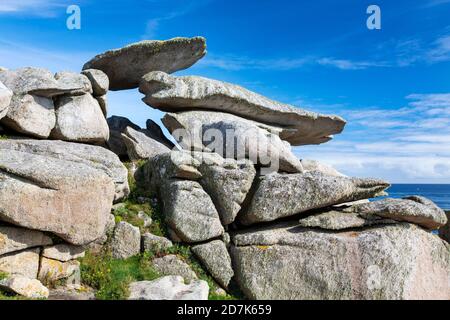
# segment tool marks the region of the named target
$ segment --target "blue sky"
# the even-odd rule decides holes
[[[275,99],[314,111],[339,114],[349,121],[346,130],[331,142],[318,146],[296,147],[295,152],[300,158],[314,158],[333,165],[348,175],[382,177],[394,183],[450,183],[450,0],[382,1],[342,0],[338,1],[236,0],[132,0],[125,1],[63,0],[0,0],[0,65],[10,68],[25,66],[42,66],[54,71],[65,70],[79,71],[86,61],[98,53],[144,39],[166,39],[177,36],[205,36],[208,43],[208,55],[195,66],[178,74],[195,74],[236,83]],[[143,126],[147,118],[159,120],[163,114],[146,106],[137,90],[110,93],[110,114],[124,115]],[[82,30],[67,30],[66,25],[66,7],[72,4],[81,6]],[[366,9],[371,3],[381,7],[382,30],[368,30],[366,26]]]

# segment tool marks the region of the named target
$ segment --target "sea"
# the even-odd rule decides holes
[[[417,195],[422,196],[428,198],[434,202],[440,207],[445,210],[450,210],[450,184],[394,184],[386,191],[389,193],[389,197],[394,198],[401,198],[413,195]]]

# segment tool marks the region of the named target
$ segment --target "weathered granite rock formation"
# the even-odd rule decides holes
[[[163,71],[169,73],[188,68],[194,64],[206,54],[206,40],[201,37],[195,37],[193,38],[176,38],[165,41],[149,41],[147,40],[131,44],[120,49],[111,50],[96,56],[84,65],[83,70],[92,69],[97,69],[101,70],[108,75],[110,82],[110,89],[114,91],[128,89],[137,88],[142,76],[152,71]]]
[[[207,282],[202,280],[193,280],[190,284],[186,285],[183,278],[179,276],[168,276],[152,281],[144,281],[131,283],[129,288],[130,294],[129,300],[208,300],[209,288]]]
[[[234,221],[251,187],[256,174],[256,171],[252,162],[248,160],[243,160],[237,161],[223,158],[216,154],[210,154],[202,153],[199,155],[203,158],[199,163],[198,169],[202,176],[199,181],[202,186],[212,199],[217,209],[223,225],[229,225]]]
[[[107,122],[110,130],[109,139],[107,143],[110,150],[122,158],[128,157],[127,148],[123,140],[122,135],[126,128],[128,127],[132,128],[136,130],[140,130],[140,127],[133,123],[128,119],[124,117],[113,116],[109,118],[108,117]]]
[[[234,275],[231,260],[226,246],[223,241],[216,240],[205,244],[197,245],[192,247],[192,250],[209,272],[220,285],[225,288],[228,288],[230,282]]]
[[[106,113],[106,96],[94,100],[92,84],[88,77],[82,74],[67,72],[59,72],[54,75],[49,70],[28,67],[15,70],[0,71],[0,80],[13,94],[7,106],[8,96],[2,88],[3,96],[0,109],[0,120],[3,125],[18,133],[36,138],[45,139],[49,137],[62,140],[102,144],[108,139],[108,130],[103,111]],[[102,108],[98,101],[102,103]],[[98,85],[96,89],[98,93]]]
[[[359,228],[371,226],[379,224],[388,224],[397,223],[396,221],[382,218],[376,216],[363,218],[360,214],[355,212],[341,211],[329,211],[304,218],[299,221],[299,226],[311,228],[318,228],[328,230],[342,230],[355,228]]]
[[[165,218],[168,224],[183,241],[190,243],[201,242],[221,236],[225,232],[220,220],[219,215],[211,199],[198,182],[192,181],[171,179],[163,183],[160,192],[163,205]]]
[[[280,129],[272,127],[226,113],[202,111],[191,111],[174,114],[166,114],[162,121],[174,137],[184,149],[211,152],[215,152],[225,158],[240,159],[250,159],[254,162],[262,166],[272,168],[272,172],[280,170],[285,172],[294,173],[303,172],[303,168],[300,161],[291,151],[290,144],[280,139],[278,135]]]
[[[109,129],[105,118],[98,102],[90,94],[85,94],[80,96],[64,96],[57,98],[55,103],[56,111],[56,125],[52,132],[51,137],[55,139],[70,141],[100,144],[105,143],[109,138]]]
[[[389,187],[388,183],[381,180],[363,179],[331,176],[325,175],[319,172],[309,172],[302,174],[279,174],[275,173],[264,176],[258,177],[257,185],[252,199],[247,209],[241,213],[238,217],[241,222],[245,224],[250,224],[260,222],[273,221],[280,218],[302,213],[314,209],[323,208],[337,204],[375,197]]]
[[[126,168],[120,161],[117,156],[108,150],[100,147],[83,144],[59,141],[38,140],[24,139],[6,139],[0,141],[0,152],[16,151],[46,157],[50,163],[54,159],[68,162],[68,166],[73,162],[78,164],[87,166],[100,171],[104,173],[113,180],[115,187],[115,192],[114,201],[116,202],[126,197],[130,193],[128,182],[128,172]]]
[[[181,276],[188,284],[194,280],[199,279],[195,273],[188,264],[175,255],[167,255],[160,258],[156,258],[152,260],[152,264],[154,269],[162,276]]]
[[[103,71],[95,69],[88,69],[82,71],[82,74],[86,76],[89,80],[91,84],[94,96],[97,97],[106,95],[109,89],[109,79],[108,77]]]
[[[3,124],[13,130],[23,134],[38,138],[48,138],[56,123],[56,118],[53,100],[50,98],[35,96],[27,94],[15,94],[12,99],[7,113],[1,121]]]
[[[0,280],[0,289],[1,289],[18,294],[27,298],[34,299],[44,299],[48,298],[49,294],[49,290],[44,286],[42,284],[39,280],[34,279],[30,279],[21,275],[17,276],[9,277],[3,280]]]
[[[127,149],[127,153],[130,159],[133,160],[147,159],[155,156],[161,154],[169,152],[170,150],[167,146],[145,134],[144,132],[138,131],[130,127],[127,127],[122,135],[123,142],[124,142]]]
[[[43,233],[43,232],[20,228],[9,226],[0,226],[0,256],[9,253],[19,251],[30,248],[51,245],[52,243],[52,239]]]
[[[354,205],[353,210],[363,216],[374,216],[372,215],[395,220],[408,222],[420,225],[431,230],[438,229],[447,223],[447,218],[445,212],[434,204],[434,203],[423,197],[413,196],[403,199],[385,199],[355,206]]]
[[[279,225],[259,230],[245,231],[233,237],[234,244],[231,248],[235,271],[241,288],[250,299],[392,299],[450,299],[450,291],[448,283],[450,257],[448,247],[437,237],[413,225],[401,224],[365,229],[358,231],[331,233],[297,227],[295,223],[291,225]]]
[[[111,244],[112,256],[117,259],[126,259],[135,255],[139,254],[141,247],[141,236],[139,228],[132,225],[126,222],[122,221],[116,225],[112,239]]]
[[[146,233],[142,235],[142,241],[143,251],[159,252],[170,248],[173,246],[172,242],[168,239],[163,237],[157,236],[150,233]]]
[[[41,249],[39,248],[34,248],[10,253],[0,256],[0,272],[2,272],[13,276],[18,275],[33,279],[37,278],[38,273],[39,269],[40,258],[39,254]]]
[[[66,244],[57,244],[59,245],[49,246],[44,248],[41,255],[46,258],[56,260],[63,262],[67,262],[71,260],[75,260],[81,258],[85,256],[85,248],[82,246],[77,246]]]
[[[0,81],[0,119],[2,119],[7,113],[9,109],[9,107],[13,94],[13,92],[9,89]]]
[[[122,158],[127,158],[134,160],[148,159],[157,155],[171,151],[175,147],[173,143],[165,137],[161,129],[156,123],[151,120],[147,120],[146,129],[142,129],[126,118],[122,117],[114,116],[107,120],[108,122],[110,133],[110,137],[108,141],[108,145],[110,149]]]
[[[22,151],[1,148],[0,156],[0,220],[27,228],[51,232],[59,236],[70,243],[82,245],[93,241],[102,236],[114,197],[114,182],[105,173],[84,164]]]
[[[340,133],[345,125],[345,121],[337,116],[322,115],[277,102],[247,90],[239,86],[205,78],[192,76],[186,77],[174,77],[162,72],[150,72],[143,77],[140,86],[140,92],[147,95],[143,101],[152,107],[169,112],[183,111],[195,109],[212,110],[230,113],[246,118],[268,124],[283,127],[279,137],[294,145],[319,144],[331,140],[331,135]]]

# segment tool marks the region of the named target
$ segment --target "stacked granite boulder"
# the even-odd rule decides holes
[[[60,73],[54,76],[44,70],[31,68],[0,72],[0,122],[7,136],[0,141],[0,270],[14,276],[1,281],[0,286],[33,297],[47,295],[37,278],[43,281],[63,279],[74,283],[79,266],[76,261],[86,246],[92,249],[104,244],[109,233],[113,257],[122,259],[156,248],[169,248],[174,241],[188,244],[203,266],[224,290],[239,287],[249,299],[449,299],[450,252],[448,244],[432,232],[447,224],[445,213],[428,199],[414,196],[403,199],[375,198],[386,195],[387,182],[377,179],[350,178],[315,160],[297,159],[290,147],[325,143],[344,130],[345,121],[337,116],[314,113],[274,101],[236,85],[194,76],[180,77],[169,74],[189,67],[206,54],[205,38],[177,38],[166,41],[144,41],[98,55],[84,66],[82,74]],[[131,299],[206,299],[208,288],[185,263],[170,255],[153,260],[154,267],[165,277],[153,282],[137,282],[130,285]],[[127,171],[119,159],[132,161],[138,168],[134,173],[138,187],[160,202],[171,241],[148,233],[141,236],[139,229],[123,221],[116,224],[111,214],[129,194]],[[149,119],[143,129],[125,118],[113,117],[106,120],[106,94],[109,86],[110,90],[140,89],[145,103],[166,113],[161,120],[173,137],[172,141],[166,138],[158,125]],[[182,279],[192,281],[185,286]]]
[[[108,75],[114,90],[137,88],[145,95],[143,101],[151,107],[167,112],[162,121],[177,143],[177,147],[171,147],[157,130],[144,129],[117,119],[110,119],[111,136],[119,137],[109,145],[122,145],[118,154],[133,159],[149,159],[135,173],[138,185],[159,198],[172,240],[189,244],[204,266],[225,290],[234,282],[250,299],[405,299],[450,298],[450,290],[448,281],[450,257],[448,244],[430,232],[443,226],[448,222],[444,212],[429,200],[415,196],[404,199],[383,199],[371,202],[367,199],[384,196],[389,184],[383,180],[350,178],[317,161],[299,159],[291,152],[291,146],[325,143],[344,129],[345,121],[337,116],[317,114],[274,101],[236,85],[195,76],[171,76],[172,71],[189,66],[206,54],[203,38],[171,40],[167,42],[143,42],[97,56],[84,67],[101,69]],[[132,138],[131,132],[141,132],[145,139]],[[139,143],[144,151],[137,155],[136,148]],[[129,140],[134,140],[134,147],[128,147]],[[176,47],[178,54],[167,52]]]
[[[79,263],[76,259],[83,255],[84,246],[103,236],[110,216],[112,204],[126,197],[129,193],[127,170],[114,153],[98,145],[105,145],[109,137],[109,130],[106,118],[106,95],[109,84],[109,78],[100,70],[87,70],[82,73],[59,72],[54,75],[46,69],[28,67],[15,70],[1,69],[0,74],[0,246],[0,273],[10,276],[0,282],[0,287],[33,298],[48,297],[48,290],[42,285],[65,281],[69,285],[79,285]]]

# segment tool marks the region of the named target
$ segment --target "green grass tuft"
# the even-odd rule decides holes
[[[103,253],[96,255],[88,252],[85,257],[81,260],[81,275],[83,283],[97,290],[96,294],[96,298],[100,300],[121,300],[125,299],[129,296],[128,287],[130,283],[135,281],[152,280],[156,279],[160,276],[152,267],[147,255],[140,255],[124,260],[113,259],[109,253]]]

